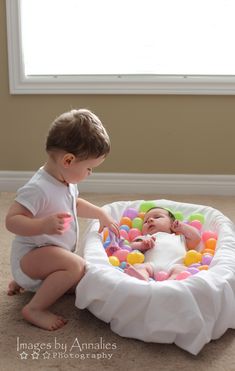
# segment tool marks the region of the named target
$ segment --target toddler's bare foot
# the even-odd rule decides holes
[[[22,310],[22,314],[25,319],[34,325],[46,330],[53,331],[58,329],[64,326],[67,322],[63,317],[54,314],[46,310],[42,310],[31,308],[30,305],[26,305]]]
[[[123,271],[127,274],[134,277],[139,279],[142,280],[148,281],[149,279],[149,275],[146,270],[147,269],[136,268],[132,266],[129,266]]]
[[[8,288],[7,294],[10,296],[17,294],[23,293],[24,291],[24,289],[20,286],[14,281],[14,280],[10,282]]]

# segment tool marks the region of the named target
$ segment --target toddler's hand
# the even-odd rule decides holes
[[[57,213],[59,214],[52,215],[48,217],[43,218],[42,221],[43,227],[42,225],[43,232],[41,233],[46,234],[63,234],[69,227],[69,223],[71,222],[72,218],[71,214],[69,213]]]
[[[118,223],[108,214],[103,210],[101,208],[102,212],[101,215],[99,219],[100,225],[98,232],[99,233],[101,233],[103,231],[104,227],[107,227],[113,231],[117,237],[120,237],[119,229],[118,227]]]

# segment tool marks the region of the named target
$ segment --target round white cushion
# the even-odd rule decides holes
[[[235,226],[227,217],[217,210],[207,206],[176,202],[169,200],[154,200],[158,206],[167,207],[175,211],[181,211],[187,219],[191,213],[202,213],[205,217],[204,230],[212,230],[218,232],[218,241],[215,255],[208,271],[202,271],[182,281],[165,281],[159,282],[151,281],[147,282],[131,277],[110,265],[102,241],[101,237],[98,233],[99,224],[97,220],[90,222],[84,236],[82,245],[83,249],[82,254],[87,262],[87,271],[84,277],[77,286],[75,305],[81,309],[88,308],[96,317],[110,324],[112,330],[121,336],[139,339],[146,342],[173,343],[195,355],[212,339],[217,339],[229,328],[235,328]],[[138,209],[143,200],[125,202],[116,202],[104,206],[105,210],[113,216],[115,220],[119,221],[125,209],[131,207]]]

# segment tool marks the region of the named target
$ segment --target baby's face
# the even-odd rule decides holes
[[[144,219],[142,230],[143,235],[144,234],[149,234],[151,235],[158,232],[162,232],[171,233],[172,220],[169,215],[167,210],[155,208],[146,213]]]

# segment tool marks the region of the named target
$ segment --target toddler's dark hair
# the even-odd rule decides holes
[[[68,112],[64,113],[55,119],[50,128],[46,140],[46,151],[50,152],[62,150],[68,153],[72,153],[73,155],[81,160],[85,160],[89,158],[97,158],[101,156],[106,156],[110,151],[110,140],[106,131],[99,118],[92,112],[86,109],[81,109],[75,110],[75,109]]]

